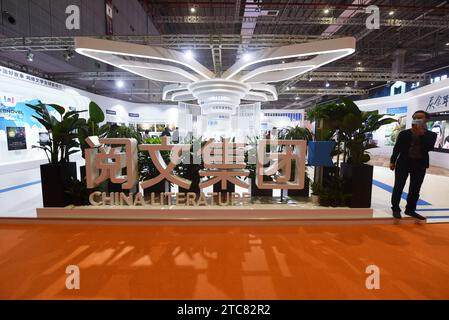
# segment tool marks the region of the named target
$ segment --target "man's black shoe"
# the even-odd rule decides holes
[[[402,219],[401,212],[400,210],[394,210],[392,211],[393,213],[393,217],[396,219]]]
[[[408,212],[404,213],[408,216],[415,218],[419,220],[426,220],[426,218],[422,216],[415,212],[411,213],[406,213]]]

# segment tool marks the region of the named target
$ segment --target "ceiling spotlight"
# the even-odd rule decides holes
[[[312,82],[313,80],[313,78],[311,76],[309,79],[309,82]]]
[[[444,45],[449,46],[449,42]]]
[[[192,13],[196,13],[197,10],[195,6],[193,6],[190,8],[190,12]]]
[[[325,14],[329,14],[330,13],[330,9],[328,8],[327,7],[324,11]]]
[[[375,85],[373,84],[375,83],[371,83],[371,86]]]
[[[391,16],[392,16],[396,13],[394,11],[390,11],[389,14]]]
[[[330,83],[328,82],[326,82],[325,87],[328,88],[330,87]]]
[[[34,54],[30,51],[27,52],[26,60],[29,62],[33,62],[34,60]]]
[[[192,51],[190,50],[189,50],[185,52],[185,57],[189,60],[193,59],[194,56]]]
[[[360,60],[358,63],[359,66],[363,64],[362,63]]]
[[[251,60],[251,56],[252,57],[250,53],[247,53],[243,54],[243,60],[247,62]]]
[[[287,86],[286,91],[290,91],[290,87],[288,87]]]
[[[295,100],[300,100],[300,98],[301,97],[297,96],[296,95]]]
[[[117,82],[116,80],[116,87],[119,88],[123,88],[124,86],[124,82],[122,80],[118,80]]]

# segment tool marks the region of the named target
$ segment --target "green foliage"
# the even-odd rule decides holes
[[[289,140],[306,140],[307,142],[313,140],[313,136],[311,132],[307,128],[303,128],[299,126],[294,126],[296,127],[289,127],[280,133],[279,136],[280,139]]]
[[[352,101],[346,98],[342,98],[343,103],[351,112],[344,116],[343,120],[339,126],[339,132],[340,140],[344,143],[346,151],[349,155],[348,162],[355,165],[359,165],[369,161],[370,157],[367,151],[378,146],[369,143],[368,134],[376,131],[384,125],[396,122],[396,119],[392,118],[386,118],[385,115],[381,114],[377,111],[362,112],[358,108]]]
[[[341,207],[346,206],[346,204],[350,198],[352,194],[346,194],[344,191],[344,180],[337,175],[335,176],[331,176],[326,182],[322,188],[320,185],[318,192],[320,204],[322,206]]]
[[[138,144],[142,144],[143,142],[143,138],[139,131],[133,127],[129,127],[125,125],[120,125],[122,126],[111,126],[109,132],[107,133],[107,137],[110,138],[132,138],[136,139]]]
[[[317,133],[318,137],[329,139],[331,137],[336,137],[337,141],[337,146],[333,153],[335,155],[343,153],[346,160],[352,164],[359,165],[369,161],[370,157],[367,151],[377,146],[369,143],[369,139],[367,138],[367,134],[374,132],[384,125],[392,123],[397,119],[387,118],[376,111],[364,112],[360,110],[354,102],[347,98],[341,98],[341,103],[334,102],[329,104],[317,106],[308,111],[309,119],[317,121],[322,119],[325,124],[321,132]],[[343,143],[343,147],[339,146]]]
[[[85,154],[84,150],[89,147],[85,140],[90,136],[98,136],[100,139],[106,136],[110,130],[110,124],[104,124],[100,126],[100,123],[104,122],[105,116],[102,110],[94,101],[89,104],[89,120],[81,119],[80,118],[81,122],[78,128],[78,138],[82,152],[83,158]]]
[[[200,153],[204,146],[206,145],[207,141],[203,141],[202,137],[197,138],[191,138],[190,141],[185,141],[184,144],[191,144],[190,151],[183,154],[180,160],[180,162],[175,168],[175,173],[181,177],[186,178],[184,179],[199,181],[199,171],[204,169],[204,163]]]
[[[41,144],[37,146],[33,146],[33,148],[38,148],[45,151],[49,162],[53,164],[69,162],[69,156],[79,151],[78,149],[80,145],[76,140],[77,136],[76,131],[82,123],[83,119],[80,119],[80,111],[72,111],[66,112],[64,107],[56,105],[46,105],[39,101],[39,103],[35,105],[27,104],[27,106],[35,111],[36,115],[32,115],[38,122],[42,124],[49,133],[50,139],[49,143],[45,144]],[[59,118],[52,115],[50,112],[48,107],[52,108],[59,114]]]
[[[146,151],[138,151],[138,166],[140,175],[139,180],[142,181],[148,180],[159,176],[159,172],[153,162],[148,152]],[[142,142],[145,144],[155,144],[160,145],[162,142],[160,137],[149,137]],[[165,163],[169,163],[170,159],[170,151],[161,151],[161,156]]]

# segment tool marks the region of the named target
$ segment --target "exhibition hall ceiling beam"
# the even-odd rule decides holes
[[[376,82],[399,81],[411,82],[426,81],[426,74],[410,73],[393,74],[390,72],[348,72],[340,71],[336,72],[330,71],[315,71],[299,77],[294,80],[295,82],[302,81],[308,81],[311,79],[314,81],[355,81]],[[120,71],[118,72],[90,72],[68,73],[59,73],[51,75],[52,79],[59,80],[71,80],[94,81],[112,81],[116,80],[133,81],[148,81],[144,78],[127,72]],[[290,81],[288,83],[293,84]]]
[[[296,2],[281,3],[277,1],[270,2],[261,0],[263,8],[271,10],[279,9],[279,7],[283,5],[289,8],[321,11],[330,8],[343,10],[347,9],[360,10],[364,10],[366,8],[366,4],[359,2],[354,2],[350,4],[339,1],[342,3],[329,3],[329,1],[317,2]],[[177,1],[164,0],[162,1],[151,1],[151,4],[156,7],[172,7],[170,8],[178,7],[188,9],[193,3],[202,8],[218,8],[235,7],[235,1],[215,1],[205,0],[201,1],[197,0],[193,1],[183,1],[175,0]],[[399,0],[389,4],[387,0],[382,3],[375,4],[381,9],[392,9],[411,12],[415,12],[425,10],[429,10],[433,9],[441,12],[445,12],[445,8],[437,8],[429,4],[432,1],[419,1],[420,5],[415,4],[419,2],[415,0],[413,5],[407,4],[402,4]]]
[[[180,34],[178,35],[146,36],[122,36],[96,37],[110,40],[144,45],[159,46],[166,48],[182,50],[183,49],[197,49],[210,50],[211,46],[219,46],[223,49],[235,50],[240,48],[241,44],[249,40],[248,48],[255,49],[261,49],[280,46],[288,44],[295,44],[304,43],[317,40],[325,40],[330,38],[325,36],[303,35],[287,35],[265,34],[245,36],[234,34],[224,34],[220,35],[216,34],[198,35]],[[25,51],[29,50],[38,51],[62,51],[74,48],[74,37],[28,37],[24,38],[4,38],[0,39],[0,51]]]
[[[368,94],[369,90],[348,88],[335,89],[313,88],[302,88],[293,90],[283,93],[286,95],[319,95],[324,96],[362,96]],[[119,91],[115,90],[105,89],[107,90],[98,90],[97,93],[100,94],[121,94],[128,95],[132,94],[135,95],[159,95],[163,94],[159,91],[154,91],[143,88],[137,88],[133,89],[129,88],[124,88]]]
[[[296,18],[269,18],[265,17],[261,18],[247,17],[236,19],[232,16],[162,16],[155,21],[159,23],[176,24],[231,24],[254,23],[257,21],[257,24],[282,25],[327,25],[346,26],[350,25],[359,26],[366,26],[366,17],[358,18],[345,18],[323,17],[304,17],[300,19]],[[436,28],[449,27],[449,20],[446,18],[433,18],[425,17],[419,20],[397,19],[380,19],[380,27],[404,27],[427,28]]]
[[[329,96],[361,96],[369,94],[369,90],[362,89],[346,88],[339,88],[335,89],[331,88],[323,88],[300,88],[292,90],[287,91],[282,93],[284,95],[319,95],[324,96],[322,95]]]

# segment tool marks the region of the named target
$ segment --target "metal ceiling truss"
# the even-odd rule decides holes
[[[426,81],[428,77],[424,74],[414,73],[408,73],[394,74],[390,72],[341,72],[319,71],[314,71],[286,82],[285,87],[290,86],[299,81],[308,81],[311,79],[314,81],[331,81],[335,82],[342,81],[377,82],[399,81],[410,82],[417,82]],[[135,81],[147,81],[149,80],[131,73],[122,71],[116,72],[89,72],[61,73],[53,74],[51,79],[60,80],[71,80],[94,81],[112,81],[116,80]]]
[[[130,43],[155,46],[160,46],[165,48],[178,50],[189,49],[194,49],[210,50],[211,46],[216,47],[220,46],[224,50],[237,50],[241,47],[242,43],[247,43],[249,49],[261,49],[286,45],[304,43],[319,40],[325,40],[330,38],[326,36],[300,35],[284,35],[266,34],[246,36],[235,34],[229,34],[217,35],[213,34],[197,35],[181,34],[177,35],[143,36],[123,36],[97,37],[97,38]],[[74,37],[30,37],[26,38],[8,38],[0,39],[0,51],[25,51],[29,50],[38,51],[61,51],[74,49]]]
[[[346,26],[350,25],[361,26],[366,26],[366,17],[358,18],[312,17],[289,18],[245,17],[237,19],[233,16],[162,16],[156,20],[157,23],[180,24],[230,24],[253,23],[261,24],[294,25],[339,25]],[[380,25],[386,27],[404,27],[427,28],[440,28],[449,27],[449,19],[445,18],[436,18],[424,17],[421,19],[416,20],[398,19],[380,19]]]
[[[369,90],[348,88],[335,89],[313,88],[303,88],[299,89],[293,90],[283,93],[289,95],[301,95],[340,96],[361,96],[369,94]],[[144,88],[125,88],[120,90],[108,89],[100,89],[95,92],[98,94],[105,94],[142,95],[159,95],[163,94],[159,91],[156,91]]]
[[[308,95],[331,96],[363,96],[369,94],[369,90],[362,89],[346,88],[336,88],[338,89],[330,88],[297,88],[299,89],[290,90],[282,93],[288,95]]]

